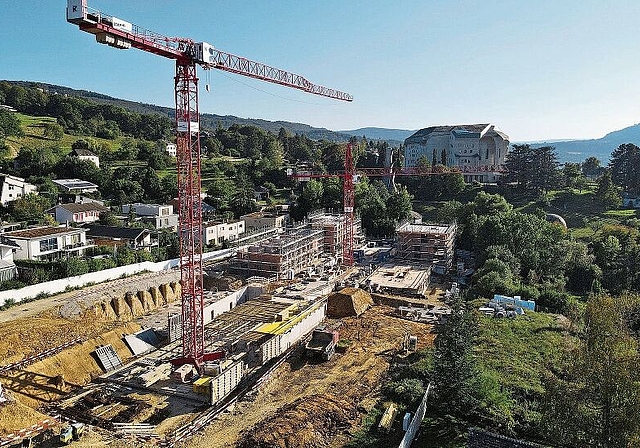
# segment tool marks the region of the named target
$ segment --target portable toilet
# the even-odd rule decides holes
[[[406,412],[403,419],[403,431],[407,431],[411,422],[411,414],[410,412]]]

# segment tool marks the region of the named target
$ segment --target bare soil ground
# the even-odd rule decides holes
[[[232,411],[222,416],[207,427],[203,433],[185,443],[188,447],[280,447],[284,448],[309,447],[335,447],[345,445],[349,439],[349,433],[357,429],[363,416],[376,404],[381,382],[385,377],[393,357],[400,348],[405,334],[418,335],[419,348],[432,345],[434,336],[429,325],[406,321],[392,315],[393,308],[384,306],[374,306],[359,317],[342,318],[341,339],[351,342],[345,353],[338,353],[332,360],[322,363],[308,362],[301,350],[274,373],[269,383],[260,389],[254,400],[237,403]]]

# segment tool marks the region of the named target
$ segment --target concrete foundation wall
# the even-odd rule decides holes
[[[325,302],[317,309],[312,312],[300,322],[283,335],[282,334],[281,345],[282,352],[284,352],[321,323],[324,319],[326,315],[327,304]]]
[[[244,361],[241,360],[228,367],[218,376],[212,379],[210,386],[211,395],[210,400],[210,404],[216,404],[225,397],[238,386],[244,375]]]
[[[203,308],[203,317],[205,325],[212,321],[217,316],[228,311],[247,300],[246,293],[247,288],[246,286],[234,292],[233,292],[211,304],[207,305]]]

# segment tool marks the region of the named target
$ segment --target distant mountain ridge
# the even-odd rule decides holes
[[[365,136],[368,139],[389,141],[393,141],[403,143],[406,138],[413,134],[415,130],[394,129],[374,127],[366,127],[353,130],[342,130],[337,132],[357,137]]]
[[[555,147],[558,155],[561,162],[580,162],[591,156],[595,156],[605,164],[607,164],[613,151],[622,144],[632,143],[640,147],[640,124],[636,124],[619,130],[613,131],[598,139],[537,142],[531,145],[532,147],[551,146]]]
[[[283,121],[271,121],[260,119],[243,118],[229,115],[225,116],[205,113],[200,115],[202,128],[214,130],[219,126],[226,128],[234,124],[255,126],[276,134],[283,128],[293,134],[301,134],[315,140],[326,140],[340,142],[348,141],[350,137],[365,137],[371,140],[383,140],[394,146],[402,145],[405,139],[414,133],[414,130],[395,129],[374,127],[367,127],[351,130],[334,131],[323,128],[317,128],[306,124]],[[608,162],[612,151],[622,144],[627,143],[632,143],[640,146],[640,123],[619,130],[613,131],[598,139],[576,140],[555,140],[528,142],[532,147],[552,146],[556,148],[558,156],[560,162],[580,162],[591,156],[595,156],[605,164]],[[39,87],[48,91],[89,99],[100,103],[116,105],[140,113],[155,113],[167,116],[173,117],[175,112],[173,108],[148,104],[115,98],[104,94],[45,83],[25,81],[5,81],[11,84],[27,87]]]
[[[283,121],[271,121],[260,119],[243,118],[229,115],[224,116],[215,114],[201,113],[201,128],[214,130],[219,126],[227,128],[234,124],[255,126],[275,134],[282,128],[293,134],[301,134],[315,140],[327,140],[339,142],[347,142],[352,135],[333,131],[323,128],[317,128],[306,124]],[[50,92],[83,98],[104,104],[110,104],[140,113],[155,113],[173,118],[176,112],[173,108],[148,104],[115,98],[104,94],[45,83],[24,81],[5,81],[11,84],[27,87],[38,87]]]

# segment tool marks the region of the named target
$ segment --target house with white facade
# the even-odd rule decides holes
[[[206,245],[220,245],[224,242],[237,240],[241,235],[245,233],[245,223],[242,219],[237,221],[227,221],[229,222],[212,221],[203,223],[203,243]]]
[[[15,279],[17,272],[17,268],[14,262],[14,253],[19,247],[17,243],[3,236],[0,236],[0,281],[12,280]]]
[[[166,153],[172,157],[176,157],[177,155],[177,145],[174,143],[167,143],[166,146]]]
[[[6,232],[3,235],[18,245],[14,253],[14,259],[45,260],[54,260],[68,255],[75,256],[83,255],[86,249],[94,246],[93,242],[86,238],[87,229],[62,226],[57,227],[53,226],[43,226],[28,229]]]
[[[135,203],[131,204],[122,205],[122,211],[123,215],[127,215],[132,214],[144,221],[153,225],[155,229],[166,229],[177,230],[178,224],[178,215],[175,213],[172,205],[147,204],[139,203]]]
[[[74,223],[80,224],[91,223],[98,221],[101,213],[105,213],[109,211],[109,208],[97,202],[91,202],[87,203],[69,203],[59,204],[45,211],[52,216],[59,224]]]
[[[25,179],[7,174],[0,174],[0,201],[4,207],[10,202],[32,193],[37,194],[37,187],[29,183],[25,182]]]
[[[246,230],[248,231],[274,227],[280,229],[284,229],[286,225],[288,217],[287,214],[274,211],[259,211],[251,213],[239,217],[245,222]]]
[[[81,160],[86,160],[91,162],[97,166],[95,167],[99,167],[99,157],[87,149],[83,148],[75,148],[68,154],[72,157],[76,157]]]
[[[508,136],[499,130],[492,124],[470,124],[472,125],[433,126],[419,130],[405,140],[404,145],[404,167],[411,167],[418,166],[420,159],[427,160],[430,164],[435,163],[458,168],[462,171],[467,182],[496,182],[500,176],[499,166],[504,165],[510,144]],[[464,174],[465,170],[479,171],[471,174]]]

